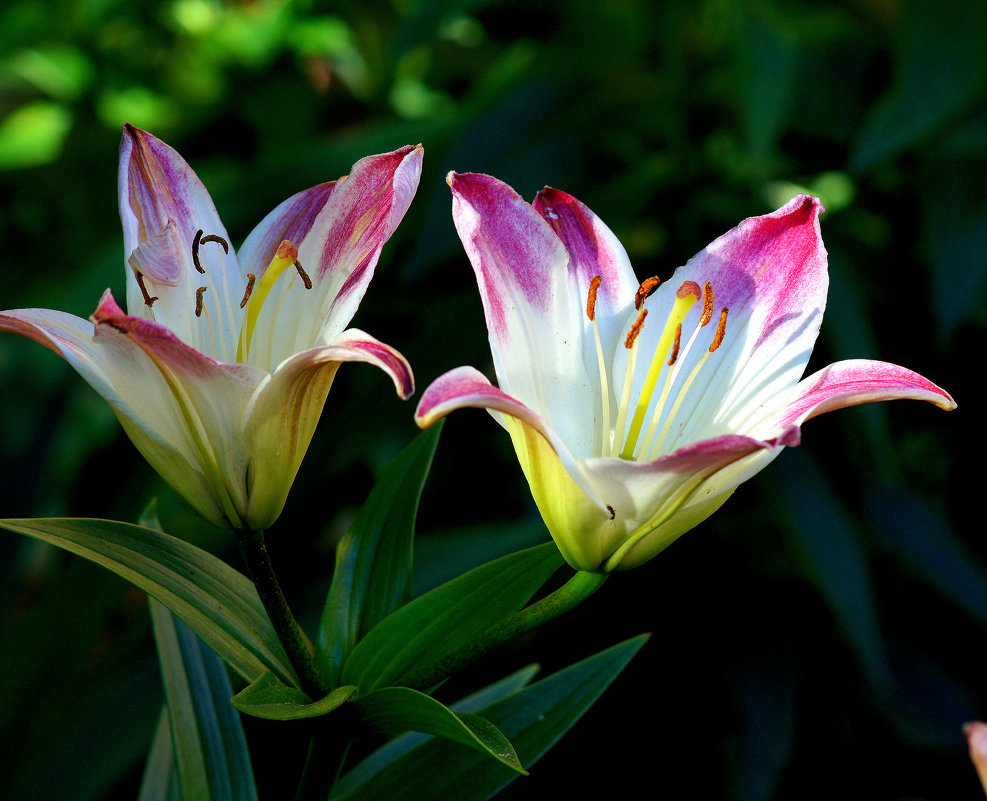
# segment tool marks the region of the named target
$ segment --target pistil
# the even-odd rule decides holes
[[[609,447],[610,418],[609,389],[606,364],[595,311],[598,291],[602,281],[602,276],[597,275],[592,279],[589,290],[586,311],[587,315],[593,326],[596,348],[601,389],[602,408],[601,412],[604,440],[600,444],[600,448]]]
[[[288,240],[283,240],[279,245],[274,257],[261,278],[254,286],[253,291],[245,293],[246,311],[237,352],[237,361],[242,363],[249,354],[253,334],[262,309],[275,284],[287,268],[296,264],[298,255],[296,246]],[[299,263],[298,268],[300,277],[304,272]],[[311,287],[311,280],[306,286]],[[308,276],[304,274],[303,281]]]
[[[623,449],[620,454],[621,458],[633,460],[642,427],[654,393],[659,375],[669,357],[673,344],[676,331],[693,305],[702,297],[702,292],[698,284],[693,281],[685,281],[677,292],[672,310],[661,334],[640,394]],[[633,374],[633,366],[629,361],[628,368],[628,376]],[[622,399],[621,412],[625,411],[625,404]]]

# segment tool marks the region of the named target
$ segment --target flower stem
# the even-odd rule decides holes
[[[592,595],[603,583],[610,574],[578,571],[568,582],[544,598],[518,612],[511,617],[491,627],[463,647],[444,656],[438,661],[409,674],[400,683],[427,692],[450,675],[474,662],[496,648],[538,628],[576,607]]]
[[[293,666],[298,674],[303,690],[314,699],[321,698],[327,690],[316,665],[313,646],[304,631],[293,616],[276,575],[267,549],[263,531],[242,531],[237,533],[240,549],[260,598]]]

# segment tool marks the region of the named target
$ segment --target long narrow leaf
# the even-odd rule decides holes
[[[319,700],[313,701],[302,691],[282,683],[269,671],[232,698],[233,706],[243,712],[259,718],[282,721],[316,717],[330,713],[341,706],[355,693],[357,688],[350,686],[338,687]]]
[[[421,433],[389,466],[375,485],[348,532],[337,548],[334,576],[323,613],[316,644],[316,657],[321,670],[334,683],[348,655],[366,632],[410,599],[414,526],[419,500],[438,441],[441,424]]]
[[[288,683],[297,684],[297,679],[251,581],[220,559],[186,542],[150,528],[107,520],[50,518],[0,520],[0,527],[53,544],[111,570],[157,599],[188,625],[238,673],[248,681],[252,681],[268,669]]]
[[[228,703],[232,692],[223,662],[184,624],[159,602],[150,599],[151,614],[161,666],[176,765],[183,798],[205,801],[257,801],[248,749],[238,713]]]
[[[561,565],[562,559],[554,543],[547,543],[494,561],[473,570],[423,595],[395,612],[372,629],[352,652],[343,669],[343,683],[357,685],[364,692],[400,682],[402,676],[436,662],[480,633],[519,610]]]
[[[137,801],[182,801],[167,704],[162,710],[145,766],[143,777]]]
[[[481,714],[501,731],[513,743],[520,758],[529,768],[582,716],[626,665],[648,638],[642,635],[610,648],[550,676],[482,710]],[[393,762],[370,779],[356,786],[345,777],[338,785],[332,801],[369,801],[373,799],[414,798],[418,801],[485,801],[518,776],[515,772],[477,752],[437,738],[433,738]]]

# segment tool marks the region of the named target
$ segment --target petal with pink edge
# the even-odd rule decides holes
[[[579,297],[569,282],[567,253],[561,239],[541,215],[503,182],[486,175],[451,173],[448,179],[452,188],[454,222],[474,270],[484,309],[494,364],[500,389],[552,423],[554,428],[563,435],[574,454],[592,453],[596,431],[591,424],[596,410],[596,397],[582,388],[600,383],[593,339],[586,336],[586,297]]]
[[[406,399],[415,390],[410,365],[397,351],[359,330],[349,329],[331,345],[309,349],[284,362],[256,391],[245,413],[244,437],[251,455],[246,522],[253,530],[262,530],[271,524],[281,512],[292,482],[310,443],[337,370],[343,362],[355,361],[374,364],[390,375],[399,396]]]
[[[878,401],[908,399],[928,401],[947,411],[956,408],[956,403],[949,394],[919,374],[898,365],[870,360],[847,360],[832,364],[804,379],[788,395],[792,398],[755,428],[759,432],[770,432],[793,425],[798,425],[822,413],[850,406]]]

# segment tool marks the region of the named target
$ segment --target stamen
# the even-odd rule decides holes
[[[684,282],[676,292],[676,298],[670,315],[661,334],[643,385],[623,449],[620,454],[621,458],[633,459],[638,440],[662,369],[673,346],[676,330],[692,307],[703,295],[698,283],[690,280]]]
[[[725,307],[721,311],[720,318],[715,336],[709,348],[709,352],[711,353],[717,350],[722,343],[724,337],[728,313],[729,309]]]
[[[703,309],[699,325],[701,327],[705,327],[711,321],[713,313],[715,297],[710,281],[704,283],[703,292]]]
[[[195,269],[201,274],[205,274],[205,270],[200,263],[199,254],[199,248],[200,244],[210,242],[217,242],[223,247],[224,253],[229,254],[229,244],[225,239],[217,235],[211,234],[203,236],[203,229],[198,229],[195,235],[192,244],[192,258]]]
[[[206,273],[199,260],[199,247],[204,230],[200,229],[195,234],[192,245],[192,256],[194,267],[201,274]]]
[[[203,308],[203,301],[202,297],[204,292],[207,291],[207,287],[203,286],[204,287],[199,287],[196,291],[196,298],[195,313],[194,311],[196,317],[201,317],[202,312]]]
[[[598,290],[602,282],[602,276],[598,275],[592,279],[589,289],[586,311],[588,317],[590,321],[595,321],[595,308]]]
[[[154,301],[158,300],[158,296],[150,296],[148,291],[145,286],[144,281],[144,275],[139,271],[135,271],[135,278],[142,293],[145,304],[149,307],[153,306]]]
[[[670,367],[674,365],[678,357],[681,339],[682,326],[680,322],[676,327],[671,354],[667,364]]]
[[[636,310],[640,310],[642,305],[651,292],[658,286],[660,282],[657,276],[652,276],[641,283],[635,294],[634,306]]]
[[[627,350],[632,348],[643,326],[645,319],[648,314],[648,310],[645,309],[640,311],[639,315],[626,336],[624,346]]]
[[[257,277],[252,273],[248,273],[247,276],[248,279],[243,298],[240,303],[240,307],[241,309],[245,307],[249,300]]]
[[[312,283],[309,277],[303,268],[299,260],[297,258],[292,262],[302,280],[306,290],[310,290],[312,287]]]
[[[247,300],[245,317],[241,330],[241,335],[237,353],[237,361],[242,362],[249,353],[254,330],[262,308],[267,298],[275,284],[287,268],[294,264],[298,255],[296,246],[288,240],[282,240],[278,247],[274,257]]]
[[[609,513],[609,518],[611,521],[615,520],[616,513],[614,507],[608,504],[606,507]]]

